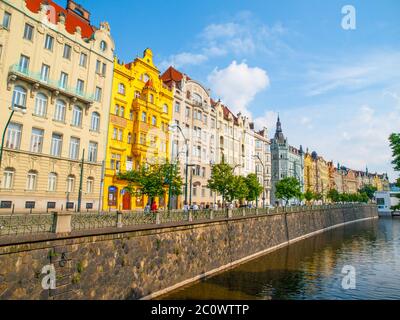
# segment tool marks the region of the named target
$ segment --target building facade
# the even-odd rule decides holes
[[[118,173],[139,169],[142,165],[149,164],[164,163],[170,159],[170,145],[169,128],[172,118],[172,108],[173,96],[172,92],[163,82],[160,77],[160,72],[153,62],[153,54],[150,49],[146,49],[141,58],[136,58],[133,62],[126,64],[116,61],[115,65],[107,149],[104,184],[104,210],[130,210],[143,209],[149,201],[146,196],[141,195],[140,188],[135,188],[132,193],[126,191],[127,182],[118,179]],[[167,195],[155,200],[158,206],[164,208],[167,204]]]
[[[80,197],[82,210],[99,209],[101,200],[102,161],[105,157],[105,148],[107,136],[109,102],[110,104],[113,66],[114,44],[108,23],[101,23],[100,28],[94,27],[90,21],[90,13],[84,8],[69,0],[66,8],[62,8],[53,1],[25,0],[0,1],[0,74],[1,83],[0,93],[3,116],[0,120],[0,132],[4,131],[8,118],[14,110],[6,135],[0,171],[0,197],[1,207],[6,210],[13,206],[16,210],[77,210]]]
[[[255,171],[258,177],[260,184],[264,186],[265,192],[265,205],[270,206],[271,204],[271,171],[272,173],[271,164],[271,143],[268,137],[268,130],[265,126],[260,132],[254,132],[255,144],[255,155],[257,155],[256,160],[255,167]],[[263,166],[259,161],[258,157],[262,160]],[[258,206],[261,206],[263,203],[259,202]]]
[[[282,131],[282,126],[279,117],[278,118],[275,136],[271,141],[272,173],[271,184],[272,182],[271,203],[272,205],[281,204],[281,201],[275,197],[275,189],[276,183],[285,178],[290,177],[295,177],[300,183],[302,191],[304,192],[304,153],[302,147],[298,149],[290,146]]]

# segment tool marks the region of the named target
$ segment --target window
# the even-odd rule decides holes
[[[45,117],[47,112],[47,106],[48,102],[47,95],[46,97],[43,93],[39,93],[36,95],[35,104],[34,115],[42,117]]]
[[[115,115],[119,116],[119,105],[117,105],[119,104],[115,105]]]
[[[149,75],[145,74],[143,74],[142,77],[142,81],[146,83],[150,80],[150,79]]]
[[[14,177],[15,173],[15,169],[11,168],[6,168],[4,171],[3,175],[2,188],[5,189],[12,189],[13,187]]]
[[[157,125],[157,118],[154,116],[152,116],[152,125],[155,126]]]
[[[59,87],[63,89],[67,89],[66,88],[68,84],[68,74],[67,74],[63,72],[61,72],[60,79]]]
[[[146,134],[142,133],[140,133],[140,144],[145,145],[146,145]]]
[[[14,89],[13,93],[12,104],[13,108],[26,109],[26,100],[27,94],[26,89],[20,86],[16,86]]]
[[[78,106],[74,106],[73,113],[72,121],[72,125],[76,127],[81,127],[82,125],[82,109]]]
[[[53,49],[54,42],[54,38],[52,36],[48,35],[46,35],[45,42],[45,49],[52,51]]]
[[[102,96],[102,89],[98,87],[96,87],[95,94],[95,101],[100,102],[101,102]]]
[[[0,44],[0,61],[2,56],[3,45]]]
[[[103,63],[102,66],[102,76],[106,76],[107,64]]]
[[[113,128],[113,140],[117,140],[118,133],[118,129],[117,128]]]
[[[168,114],[169,110],[168,105],[164,104],[163,107],[163,112],[166,114]]]
[[[101,62],[102,61],[98,60],[96,62],[96,73],[99,74],[101,73]]]
[[[119,154],[112,154],[111,157],[111,169],[119,171],[121,166],[121,155]]]
[[[88,194],[89,194],[93,193],[94,183],[94,179],[93,177],[89,177],[87,180],[87,186],[86,190]]]
[[[42,151],[43,142],[44,132],[43,130],[35,128],[32,129],[31,142],[30,151],[36,153],[41,153]]]
[[[150,94],[150,100],[149,98],[150,103],[154,103],[154,95],[152,94]]]
[[[29,24],[25,24],[24,33],[23,38],[26,40],[32,41],[33,37],[34,28],[33,26]]]
[[[96,112],[94,112],[92,113],[91,124],[91,130],[97,132],[99,132],[100,124],[100,114]]]
[[[142,122],[146,122],[147,120],[147,113],[146,112],[142,112],[142,120],[141,118]]]
[[[127,143],[130,144],[132,143],[132,134],[130,133],[128,133],[127,139]]]
[[[123,131],[124,130],[120,129],[118,131],[118,141],[123,141]]]
[[[125,85],[121,83],[119,83],[118,88],[118,93],[124,95],[125,95]]]
[[[97,162],[97,161],[98,143],[94,142],[90,142],[89,144],[88,161],[93,163]]]
[[[54,118],[55,121],[64,122],[65,122],[66,107],[66,103],[62,100],[57,100],[56,102]]]
[[[29,170],[27,177],[26,190],[28,191],[32,191],[36,190],[37,180],[37,172],[33,170],[31,170],[30,172]]]
[[[7,12],[4,12],[3,20],[2,24],[5,29],[9,30],[10,28],[11,18],[11,14]]]
[[[83,53],[80,54],[80,59],[79,64],[80,66],[86,68],[87,64],[87,58],[88,58],[87,54]]]
[[[64,45],[63,58],[70,60],[71,59],[71,55],[72,49],[70,45],[66,44]]]
[[[104,50],[105,52],[107,48],[107,44],[104,40],[100,42],[100,50],[104,52]]]
[[[142,97],[141,96],[140,92],[139,91],[135,91],[135,99]]]
[[[191,108],[187,107],[186,108],[185,114],[186,118],[189,118],[190,116],[190,109]]]
[[[63,138],[61,134],[52,133],[52,139],[51,148],[50,152],[52,156],[59,157],[61,156],[62,148],[62,142]]]
[[[49,66],[45,64],[43,64],[41,70],[41,81],[46,82],[49,80],[50,66]]]
[[[48,186],[47,191],[50,192],[55,192],[57,189],[57,174],[55,173],[50,173],[48,177]]]
[[[29,69],[30,59],[30,58],[24,55],[21,55],[19,63],[19,71],[23,73],[27,73]]]
[[[120,108],[120,117],[124,117],[125,115],[125,109],[122,105]]]
[[[70,144],[69,158],[73,160],[77,160],[79,157],[80,140],[79,138],[71,137]]]
[[[70,193],[74,192],[75,188],[75,176],[73,175],[69,175],[67,179],[67,192]]]
[[[14,123],[10,123],[8,127],[6,141],[5,147],[9,149],[18,150],[20,147],[22,129],[22,125]]]
[[[84,91],[84,81],[80,79],[78,79],[77,82],[77,88],[76,90],[77,94],[82,95],[83,95]]]
[[[129,117],[129,118],[132,122],[134,119],[134,117],[133,110],[130,110]]]

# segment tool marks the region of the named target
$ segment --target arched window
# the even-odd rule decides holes
[[[54,118],[54,120],[58,121],[63,122],[65,121],[66,107],[66,103],[62,100],[58,99],[56,102]]]
[[[15,169],[13,168],[7,168],[4,170],[2,184],[2,189],[12,189],[13,187],[15,173]]]
[[[128,144],[131,144],[132,142],[132,134],[130,133],[128,133],[127,140]]]
[[[26,109],[26,101],[27,93],[26,89],[21,86],[16,86],[14,89],[13,94],[12,105],[13,109],[14,107],[20,109]]]
[[[119,106],[117,103],[115,106],[115,115],[119,116]]]
[[[142,81],[146,83],[150,80],[150,76],[147,74],[143,74],[142,77]]]
[[[82,108],[78,106],[74,106],[73,113],[72,121],[72,125],[76,127],[81,127],[82,125],[82,117],[83,113],[82,112]]]
[[[92,113],[91,124],[91,130],[97,132],[99,132],[100,126],[100,114],[96,112],[94,112]]]
[[[125,109],[122,105],[120,108],[120,117],[124,117],[125,115]]]
[[[37,182],[37,175],[38,175],[37,171],[33,170],[30,170],[28,173],[27,177],[26,190],[30,191],[34,191],[36,190]]]
[[[166,114],[168,114],[169,110],[168,106],[169,105],[165,104],[163,106],[163,112]]]
[[[93,193],[94,187],[94,178],[92,177],[88,177],[87,182],[87,186],[86,190],[88,194],[89,194]]]
[[[69,175],[67,179],[67,192],[70,193],[74,192],[75,188],[75,176],[73,175]]]
[[[193,101],[198,104],[201,104],[202,102],[202,98],[199,94],[195,93],[193,95]]]
[[[118,88],[118,93],[124,95],[125,95],[125,85],[123,83],[119,83]]]
[[[36,96],[35,102],[35,106],[34,113],[36,116],[45,117],[47,112],[48,99],[47,96],[42,93],[38,93]]]
[[[100,50],[104,52],[104,50],[105,52],[107,48],[107,44],[104,40],[100,42]]]
[[[53,172],[49,174],[48,179],[48,191],[51,192],[55,192],[57,189],[57,174]]]

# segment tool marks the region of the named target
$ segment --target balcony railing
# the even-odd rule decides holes
[[[16,76],[28,82],[32,83],[36,83],[52,91],[58,91],[64,95],[71,98],[75,98],[81,101],[86,104],[92,104],[95,99],[94,95],[90,95],[80,90],[76,87],[64,86],[62,85],[61,81],[57,81],[50,79],[43,80],[41,72],[34,72],[17,64],[10,66],[9,74]]]

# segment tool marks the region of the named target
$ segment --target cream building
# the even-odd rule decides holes
[[[65,9],[52,1],[16,0],[0,1],[0,93],[2,109],[2,116],[0,120],[0,132],[2,133],[13,108],[24,109],[25,113],[15,112],[6,133],[0,172],[0,195],[1,211],[9,212],[13,206],[17,212],[32,208],[36,211],[69,209],[77,210],[80,185],[82,185],[82,210],[99,208],[101,200],[102,164],[105,154],[113,72],[114,43],[107,23],[102,23],[99,29],[90,24],[90,12],[70,0]],[[84,164],[82,172],[80,167],[83,158]]]
[[[271,143],[268,137],[268,131],[265,126],[260,132],[254,132],[255,144],[255,155],[258,155],[261,159],[263,163],[264,167],[264,174],[263,171],[263,167],[259,162],[258,158],[254,159],[255,163],[256,172],[260,183],[263,184],[263,173],[264,175],[264,179],[265,193],[266,197],[265,202],[266,205],[270,205],[271,197],[271,185],[272,187],[271,180],[272,176],[271,175]],[[261,206],[262,204],[261,202],[257,205]]]
[[[215,194],[207,188],[208,180],[211,174],[211,169],[216,160],[216,113],[211,103],[210,92],[203,85],[177,70],[171,66],[161,77],[165,84],[172,88],[174,95],[173,120],[174,124],[180,128],[182,132],[177,128],[173,134],[171,150],[172,154],[171,159],[180,163],[181,175],[186,184],[186,150],[187,146],[189,150],[188,161],[188,184],[187,199],[188,203],[206,206],[212,204],[215,200]],[[182,208],[186,195],[185,189],[180,199],[172,199],[172,208]],[[183,136],[188,140],[187,144]]]

